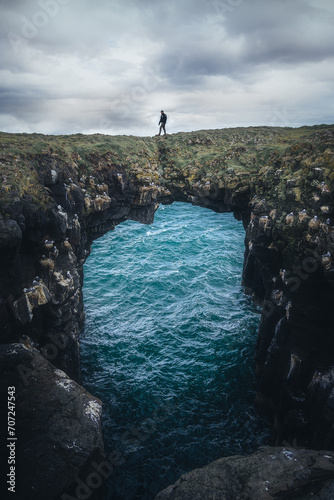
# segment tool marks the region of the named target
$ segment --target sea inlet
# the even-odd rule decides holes
[[[244,247],[244,231],[242,222],[235,220],[232,213],[220,214],[184,203],[175,203],[168,206],[161,205],[156,213],[154,223],[148,226],[132,221],[125,222],[95,242],[84,269],[85,328],[81,338],[81,354],[83,385],[103,402],[103,427],[106,451],[109,455],[114,449],[120,459],[109,480],[106,500],[151,500],[161,490],[177,480],[181,474],[224,456],[249,453],[269,440],[269,424],[257,415],[253,405],[256,388],[253,362],[260,313],[243,292],[241,284]]]

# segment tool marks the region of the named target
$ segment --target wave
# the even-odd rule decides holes
[[[115,470],[109,485],[107,498],[129,500],[136,498],[150,499],[184,472],[203,465],[223,455],[251,452],[268,437],[268,424],[258,417],[252,407],[255,391],[253,360],[259,315],[240,288],[244,246],[244,232],[241,222],[236,221],[231,214],[218,214],[202,208],[178,203],[158,209],[154,223],[150,228],[131,221],[122,224],[93,244],[93,250],[85,266],[84,295],[87,322],[81,339],[82,367],[85,386],[104,402],[104,432],[107,450],[118,448],[128,460]],[[139,428],[145,438],[130,446],[121,436]],[[167,401],[172,407],[165,419],[154,419],[154,432],[143,432],[146,423],[165,411]]]

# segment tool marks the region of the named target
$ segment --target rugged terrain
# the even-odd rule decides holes
[[[96,409],[99,403],[78,385],[56,384],[57,377],[68,377],[80,383],[79,337],[84,321],[82,293],[83,265],[89,254],[92,241],[128,218],[150,224],[158,204],[184,201],[220,212],[230,211],[243,222],[246,231],[243,282],[245,290],[262,309],[255,360],[259,386],[256,402],[258,409],[271,417],[277,445],[286,441],[296,446],[334,450],[334,402],[332,394],[334,387],[334,263],[334,126],[325,125],[298,129],[265,127],[228,129],[182,133],[160,138],[97,135],[45,136],[38,134],[0,134],[0,340],[4,359],[11,354],[10,363],[1,363],[3,393],[15,374],[23,409],[27,406],[29,387],[36,383],[43,385],[44,369],[32,369],[30,358],[22,362],[23,352],[29,351],[42,368],[41,356],[48,370],[58,370],[48,383],[72,394],[74,401],[80,390]],[[53,455],[54,476],[57,486],[53,497],[65,491],[75,491],[75,477],[88,470],[95,456],[103,456],[99,412],[94,417],[96,438],[90,440],[84,453],[62,446],[69,438],[66,428],[53,445],[60,450]],[[63,451],[71,466],[72,477],[60,474]],[[38,481],[32,472],[30,476],[35,498],[43,498]],[[35,440],[35,456],[43,456],[43,442]],[[34,391],[37,406],[43,404],[43,392]],[[78,420],[85,406],[81,404],[76,408]],[[32,432],[33,422],[29,421],[24,433]]]

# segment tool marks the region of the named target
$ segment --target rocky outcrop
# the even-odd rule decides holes
[[[257,407],[270,415],[273,419],[278,443],[283,441],[296,442],[300,445],[333,449],[334,445],[332,402],[333,387],[332,383],[334,360],[334,318],[333,314],[334,288],[332,256],[334,252],[334,214],[332,181],[333,175],[334,157],[326,141],[321,151],[317,150],[316,144],[302,144],[291,149],[283,158],[277,159],[277,170],[267,166],[264,171],[266,183],[258,195],[250,201],[250,221],[246,229],[246,249],[244,267],[244,287],[263,306],[259,329],[256,355],[257,371],[260,383],[257,398]],[[289,177],[275,184],[288,166]]]
[[[16,500],[44,500],[48,498],[69,498],[66,494],[75,496],[76,489],[83,488],[88,491],[87,479],[94,476],[95,485],[89,498],[103,498],[103,477],[98,480],[99,466],[104,460],[104,451],[101,426],[102,402],[90,395],[87,391],[50,363],[35,349],[27,344],[0,345],[0,368],[1,372],[0,383],[1,404],[0,413],[2,436],[8,424],[7,443],[0,448],[4,459],[1,469],[3,474],[1,487],[6,490],[3,498],[10,498],[11,493]],[[6,475],[8,481],[5,489]]]
[[[243,282],[245,290],[262,309],[255,363],[259,380],[257,407],[271,416],[278,445],[285,440],[298,445],[334,450],[333,422],[334,418],[333,392],[334,388],[333,333],[334,253],[334,126],[312,128],[293,129],[265,128],[236,129],[179,134],[158,139],[97,136],[48,137],[37,135],[0,134],[0,343],[5,344],[17,343],[29,337],[42,356],[72,379],[80,383],[79,336],[84,320],[82,293],[83,267],[93,241],[126,219],[151,223],[159,203],[187,202],[221,212],[229,211],[242,220],[246,231]]]
[[[330,500],[334,494],[334,461],[333,454],[325,451],[299,450],[288,448],[279,448],[263,447],[253,454],[248,456],[235,456],[219,459],[200,469],[194,470],[181,476],[178,481],[161,492],[156,496],[154,500],[225,500],[229,499],[264,500],[283,498],[294,500],[302,500],[313,499]]]
[[[0,268],[3,279],[0,285],[0,317],[5,325],[0,339],[2,343],[19,341],[22,335],[28,335],[43,351],[48,360],[76,380],[80,382],[79,343],[79,334],[83,327],[84,316],[82,299],[83,265],[89,254],[92,241],[104,234],[126,219],[130,219],[149,224],[153,222],[154,214],[159,204],[185,201],[221,212],[233,210],[239,218],[247,206],[252,189],[248,171],[235,173],[233,169],[222,177],[205,174],[175,165],[175,159],[180,153],[180,148],[167,146],[166,141],[151,141],[151,150],[140,149],[132,159],[126,156],[134,145],[131,138],[122,156],[116,155],[111,149],[104,154],[91,150],[85,160],[74,152],[66,153],[64,147],[56,153],[52,146],[52,138],[47,138],[46,147],[38,154],[29,152],[21,155],[5,154],[7,174],[3,177],[0,202],[2,217],[0,221]],[[16,141],[9,134],[8,139],[9,145]],[[19,146],[24,143],[25,137],[19,137]],[[26,188],[26,177],[33,177]],[[137,162],[144,157],[141,164]]]

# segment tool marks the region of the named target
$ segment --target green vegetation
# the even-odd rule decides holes
[[[106,173],[113,170],[124,173],[135,181],[143,185],[154,183],[167,186],[180,183],[190,188],[199,183],[214,182],[220,186],[237,186],[242,182],[253,183],[257,194],[269,193],[273,202],[286,200],[287,183],[292,177],[290,193],[291,203],[301,203],[311,195],[312,183],[317,182],[314,169],[319,166],[324,169],[324,179],[330,184],[334,184],[334,163],[332,134],[334,125],[321,125],[312,127],[291,128],[269,127],[256,127],[207,130],[169,135],[165,137],[147,137],[92,135],[48,136],[40,134],[16,134],[0,133],[0,209],[15,198],[27,197],[32,203],[45,207],[51,202],[48,190],[44,187],[46,174],[56,167],[60,180],[66,183],[69,177],[77,184],[82,176],[94,175],[103,179]]]

